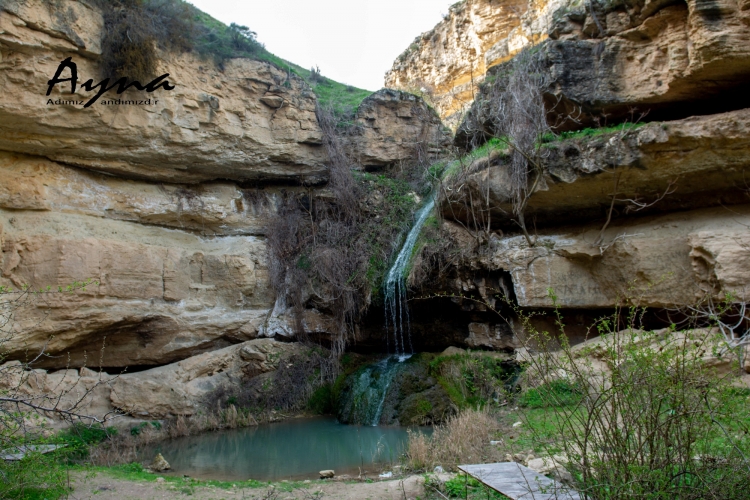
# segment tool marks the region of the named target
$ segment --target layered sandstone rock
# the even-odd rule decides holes
[[[119,96],[111,91],[85,110],[81,105],[48,104],[48,99],[86,101],[95,94],[79,87],[72,96],[69,85],[57,84],[47,98],[47,83],[54,75],[60,62],[70,56],[77,65],[79,84],[91,77],[96,83],[101,79],[98,61],[102,23],[101,12],[82,2],[53,3],[31,0],[17,3],[5,2],[0,13],[0,84],[4,88],[0,101],[0,149],[43,156],[58,162],[125,177],[181,183],[220,179],[239,180],[288,180],[311,183],[323,182],[327,177],[321,131],[315,116],[315,96],[305,82],[265,62],[242,59],[228,60],[223,71],[191,54],[162,54],[158,73],[169,73],[169,81],[177,86],[171,91],[159,90],[151,94],[130,90]],[[104,103],[117,98],[128,100],[151,99],[152,105],[110,105]]]
[[[606,220],[611,208],[615,215],[642,215],[642,210],[663,212],[674,210],[745,202],[746,198],[746,178],[750,163],[750,109],[646,125],[635,129],[548,143],[541,152],[545,175],[530,198],[526,212],[526,220],[535,220],[538,227],[567,223],[574,219],[578,223],[595,219]],[[513,229],[508,157],[503,151],[496,151],[489,156],[477,159],[467,170],[467,174],[456,176],[452,183],[454,191],[446,191],[441,208],[445,216],[466,221],[489,205],[492,210],[492,222],[495,227]]]
[[[662,116],[686,116],[722,107],[733,109],[750,105],[744,87],[750,76],[750,3],[719,0],[714,2],[668,0],[664,1],[640,1],[629,4],[597,3],[593,10],[584,4],[570,3],[568,8],[557,11],[549,39],[543,50],[554,81],[551,93],[560,103],[558,112],[584,113],[584,119],[605,116],[610,120],[628,116],[633,109],[650,112],[651,118]]]
[[[18,334],[3,346],[12,358],[33,357],[45,347],[51,357],[43,357],[39,366],[65,367],[96,364],[108,367],[161,364],[255,337],[274,300],[268,281],[265,241],[253,236],[230,236],[212,239],[182,231],[67,213],[1,209],[0,216],[2,250],[0,282],[16,288],[28,283],[35,287],[54,286],[89,279],[99,282],[77,293],[32,296],[26,306],[16,314]]]
[[[233,183],[219,182],[183,185],[151,183],[121,178],[69,167],[42,157],[0,151],[0,208],[10,210],[51,211],[134,222],[195,232],[202,235],[260,235],[265,232],[268,219],[275,213],[280,190],[271,186],[262,189],[242,188]]]
[[[1,367],[5,376],[0,382],[0,388],[13,389],[19,396],[30,395],[38,396],[47,395],[61,397],[60,408],[67,408],[81,400],[78,412],[100,418],[112,418],[119,414],[139,418],[153,419],[192,415],[205,408],[208,400],[216,391],[238,387],[249,378],[277,370],[280,361],[291,355],[306,350],[298,344],[277,342],[270,339],[257,339],[189,358],[182,361],[135,373],[108,374],[85,368],[78,370],[67,369],[48,372],[40,369],[25,371],[19,362],[10,362]],[[53,403],[40,399],[38,403],[51,407]]]
[[[602,233],[600,225],[586,225],[540,231],[536,245],[530,248],[523,236],[503,237],[492,234],[486,249],[476,253],[467,252],[468,257],[464,264],[466,274],[485,275],[503,273],[509,278],[513,295],[521,307],[548,308],[553,306],[550,288],[557,297],[557,305],[564,309],[587,309],[611,307],[629,301],[649,307],[675,307],[694,303],[705,294],[721,297],[725,291],[747,300],[746,293],[750,286],[750,231],[750,205],[736,205],[730,208],[723,207],[680,212],[659,216],[615,221]],[[462,227],[447,223],[455,243],[470,248],[476,239]],[[465,279],[456,283],[459,293],[466,293]]]
[[[750,263],[750,224],[744,179],[750,163],[747,157],[747,110],[645,126],[624,136],[615,134],[558,143],[546,158],[546,176],[541,188],[530,199],[526,220],[538,221],[534,247],[529,245],[525,237],[493,233],[482,245],[483,232],[471,232],[458,225],[446,224],[456,248],[461,248],[457,278],[450,291],[463,294],[476,292],[488,299],[483,287],[503,291],[523,308],[552,308],[551,289],[564,313],[609,308],[629,301],[654,308],[673,308],[695,303],[707,294],[720,299],[726,291],[745,301],[750,279],[745,267]],[[514,230],[510,215],[508,174],[499,154],[478,163],[475,172],[451,185],[453,195],[460,190],[470,199],[481,200],[489,193],[494,223]],[[460,204],[443,204],[444,216],[451,218],[461,211]],[[657,203],[643,212],[626,210],[653,202]],[[464,208],[467,213],[482,214],[483,202],[478,202],[473,212]],[[674,212],[668,215],[642,217],[647,213]],[[616,200],[612,219],[608,219],[613,196]],[[591,321],[576,318],[572,326]],[[551,321],[542,328],[555,328]],[[697,207],[719,206],[708,210]],[[500,284],[491,280],[500,276]]]
[[[273,314],[275,292],[269,286],[265,233],[280,199],[306,187],[294,187],[327,180],[326,155],[315,111],[316,97],[303,81],[267,63],[243,59],[228,60],[222,70],[193,54],[160,53],[160,71],[168,72],[175,91],[108,93],[90,107],[55,103],[58,99],[86,101],[92,94],[79,88],[88,77],[98,81],[103,23],[100,11],[86,1],[50,2],[33,1],[0,3],[0,79],[4,88],[0,107],[0,286],[56,287],[87,279],[98,283],[76,293],[32,296],[15,316],[17,332],[3,347],[11,358],[28,359],[45,350],[37,366],[52,368],[100,366],[110,369],[163,365],[260,336],[295,339],[296,330],[287,310]],[[420,98],[401,92],[383,91],[362,103],[346,145],[352,158],[373,167],[413,161],[416,154],[432,155],[450,142],[438,117]],[[77,64],[79,91],[70,97],[64,84],[54,88],[47,104],[47,83],[66,56]],[[303,327],[322,336],[330,332],[330,318],[314,309],[306,312]],[[103,102],[115,99],[153,99],[149,105],[110,105]],[[324,187],[305,193],[326,197]]]
[[[452,140],[451,132],[444,127],[436,112],[428,106],[420,97],[404,92],[387,89],[383,89],[366,98],[360,105],[355,116],[354,123],[345,139],[345,146],[351,158],[366,169],[374,169],[399,162],[412,163],[417,160],[425,160],[435,158],[449,146]]]
[[[547,96],[561,117],[575,116],[579,123],[567,122],[567,128],[604,121],[630,118],[634,108],[636,113],[649,112],[651,118],[682,117],[718,109],[736,109],[740,100],[746,108],[750,102],[742,86],[750,74],[750,12],[747,2],[722,1],[706,3],[695,0],[639,1],[626,4],[607,2],[556,1],[529,4],[522,1],[495,2],[488,0],[467,0],[452,7],[448,16],[432,30],[421,35],[395,62],[385,81],[388,87],[419,90],[432,94],[441,116],[445,119],[469,108],[486,76],[502,70],[503,63],[525,46],[542,42],[542,55],[553,79]],[[732,103],[726,102],[730,92]]]
[[[552,12],[564,2],[557,0],[531,2],[524,0],[465,0],[452,6],[447,15],[435,28],[417,37],[409,48],[399,56],[385,77],[385,86],[412,91],[421,91],[430,95],[441,117],[451,124],[471,103],[480,83],[484,80],[487,69],[509,59],[525,46],[546,38]]]
[[[673,119],[750,107],[750,98],[745,90],[750,73],[750,10],[741,2],[722,2],[707,4],[694,0],[669,2],[640,1],[628,4],[570,2],[555,12],[548,39],[541,43],[535,54],[546,69],[550,81],[544,90],[551,124],[562,131],[623,121]],[[486,87],[479,92],[470,112],[480,117],[489,92]],[[463,125],[458,128],[457,143],[463,144],[476,133]],[[498,64],[486,72],[491,77],[507,71],[507,64]]]

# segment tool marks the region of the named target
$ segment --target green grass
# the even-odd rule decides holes
[[[580,139],[594,137],[607,134],[626,131],[634,130],[647,124],[644,122],[634,123],[630,122],[626,122],[619,125],[609,127],[587,128],[576,131],[563,132],[559,134],[548,133],[541,137],[541,143],[548,143],[571,139]]]
[[[320,104],[332,108],[336,116],[341,117],[345,117],[352,116],[356,111],[362,101],[373,93],[367,90],[357,88],[337,82],[325,77],[322,81],[310,83],[313,90],[317,97]]]
[[[317,79],[313,78],[311,71],[272,54],[264,49],[263,52],[259,53],[251,58],[268,62],[283,70],[294,74],[306,81],[317,97],[320,105],[333,109],[335,115],[342,119],[351,118],[363,100],[374,92],[338,82],[324,76]]]
[[[466,167],[476,160],[480,158],[489,156],[492,152],[499,151],[504,151],[508,149],[506,142],[500,138],[492,138],[481,146],[475,149],[458,159],[443,165],[437,163],[434,167],[437,178],[447,179],[460,171],[462,167]]]
[[[273,487],[278,490],[288,492],[301,488],[308,488],[323,481],[313,480],[307,483],[301,481],[265,482],[252,479],[241,481],[199,480],[199,479],[157,474],[146,471],[140,463],[134,462],[132,463],[107,467],[103,466],[73,466],[72,470],[88,473],[99,474],[104,474],[114,478],[130,481],[155,482],[159,477],[163,478],[165,483],[193,489],[197,486],[226,489],[235,488],[245,489],[249,488],[253,489]]]
[[[558,443],[561,438],[558,434],[558,427],[555,423],[557,412],[554,407],[528,408],[515,409],[503,414],[501,420],[508,428],[518,421],[523,424],[515,429],[512,433],[499,437],[511,444],[511,449],[516,452],[531,450],[535,453],[547,454],[551,452],[555,453],[562,450]]]
[[[518,397],[519,408],[503,414],[502,421],[509,426],[518,421],[522,422],[522,426],[517,428],[517,432],[511,439],[515,449],[522,451],[531,449],[536,453],[555,453],[562,450],[557,444],[562,437],[557,435],[558,427],[555,422],[560,408],[577,404],[581,397],[579,392],[566,381],[558,381],[550,387],[542,387],[528,390]],[[708,453],[721,456],[732,451],[732,446],[725,435],[729,434],[735,443],[745,443],[745,449],[750,438],[750,389],[730,387],[722,397],[722,407],[715,416],[717,423],[698,445]],[[566,409],[558,418],[563,418],[570,413],[571,409]],[[555,401],[560,404],[550,404]]]
[[[538,387],[529,389],[520,396],[519,403],[522,406],[532,408],[541,408],[553,406],[564,406],[578,403],[582,397],[581,391],[565,380],[556,380]]]

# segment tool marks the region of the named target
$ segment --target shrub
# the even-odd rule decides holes
[[[430,470],[439,465],[449,470],[455,470],[456,465],[468,463],[481,463],[495,459],[494,450],[490,445],[490,439],[499,428],[498,420],[486,409],[468,409],[448,418],[444,424],[435,427],[432,435],[428,436],[417,431],[408,430],[408,450],[406,456],[407,465],[413,470]]]
[[[264,415],[273,410],[300,410],[308,408],[319,413],[326,413],[332,405],[332,388],[328,381],[335,370],[333,364],[337,362],[326,351],[321,349],[314,349],[305,353],[289,355],[278,360],[278,367],[274,372],[258,375],[248,372],[245,379],[230,390],[223,388],[214,392],[205,402],[205,408],[218,410],[213,413],[222,421],[216,425],[234,427],[236,425],[224,425],[236,417],[231,412],[238,412],[237,418],[251,422],[256,422],[254,415],[262,420]]]
[[[562,450],[568,459],[566,467],[572,474],[577,489],[590,499],[641,498],[711,498],[744,499],[750,489],[750,452],[748,399],[731,388],[728,378],[721,375],[702,360],[719,340],[706,330],[676,332],[672,330],[653,332],[634,328],[643,310],[633,308],[625,315],[601,319],[598,324],[600,336],[594,344],[572,349],[563,335],[554,342],[548,333],[536,331],[527,320],[524,325],[539,353],[531,357],[527,377],[535,387],[520,398],[531,406],[551,408],[549,421],[558,439],[553,443],[539,438],[539,442],[551,455]],[[630,326],[624,330],[616,329],[623,319]]]
[[[324,134],[324,144],[329,155],[330,178],[326,195],[314,198],[308,193],[303,195],[291,194],[283,200],[276,215],[268,224],[271,281],[278,297],[282,295],[294,314],[296,335],[304,340],[306,336],[302,320],[304,310],[313,308],[331,315],[332,352],[335,357],[343,353],[345,344],[353,339],[356,322],[362,317],[384,277],[391,254],[397,251],[395,243],[409,225],[416,203],[409,193],[410,187],[406,182],[386,176],[351,172],[358,166],[345,152],[343,142],[349,128],[337,129],[339,121],[333,110],[318,107],[317,116]]]
[[[113,427],[104,428],[102,425],[88,425],[78,422],[69,428],[60,433],[57,440],[66,445],[68,449],[66,451],[72,458],[85,458],[89,456],[89,446],[98,444],[104,441],[110,437],[117,434],[117,429]]]
[[[195,22],[195,8],[180,0],[116,0],[109,2],[101,2],[104,25],[102,43],[101,68],[104,78],[128,77],[143,82],[155,77],[158,60],[156,47],[168,50],[187,51],[192,50],[197,28]]]
[[[308,402],[308,408],[318,414],[328,414],[334,412],[334,401],[332,387],[331,383],[326,383],[317,388],[313,393]]]
[[[509,362],[483,355],[454,355],[450,356],[439,356],[430,363],[430,374],[436,377],[441,386],[451,398],[454,405],[458,408],[473,408],[502,400],[516,378],[517,370],[515,363]]]

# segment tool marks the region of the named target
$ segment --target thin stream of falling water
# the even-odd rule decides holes
[[[405,271],[409,263],[412,252],[424,223],[434,207],[435,200],[433,196],[417,213],[416,220],[407,237],[393,265],[387,274],[384,287],[385,324],[387,340],[391,329],[393,330],[394,348],[399,357],[404,357],[407,353],[407,347],[406,342],[408,342],[408,353],[413,354],[408,307],[406,300],[406,294]]]

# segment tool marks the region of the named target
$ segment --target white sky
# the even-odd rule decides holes
[[[306,68],[318,65],[322,74],[337,81],[369,90],[382,88],[384,75],[398,55],[409,46],[418,35],[433,28],[456,0],[201,0],[188,0],[197,7],[226,24],[235,23],[248,26],[268,50],[280,57]]]

